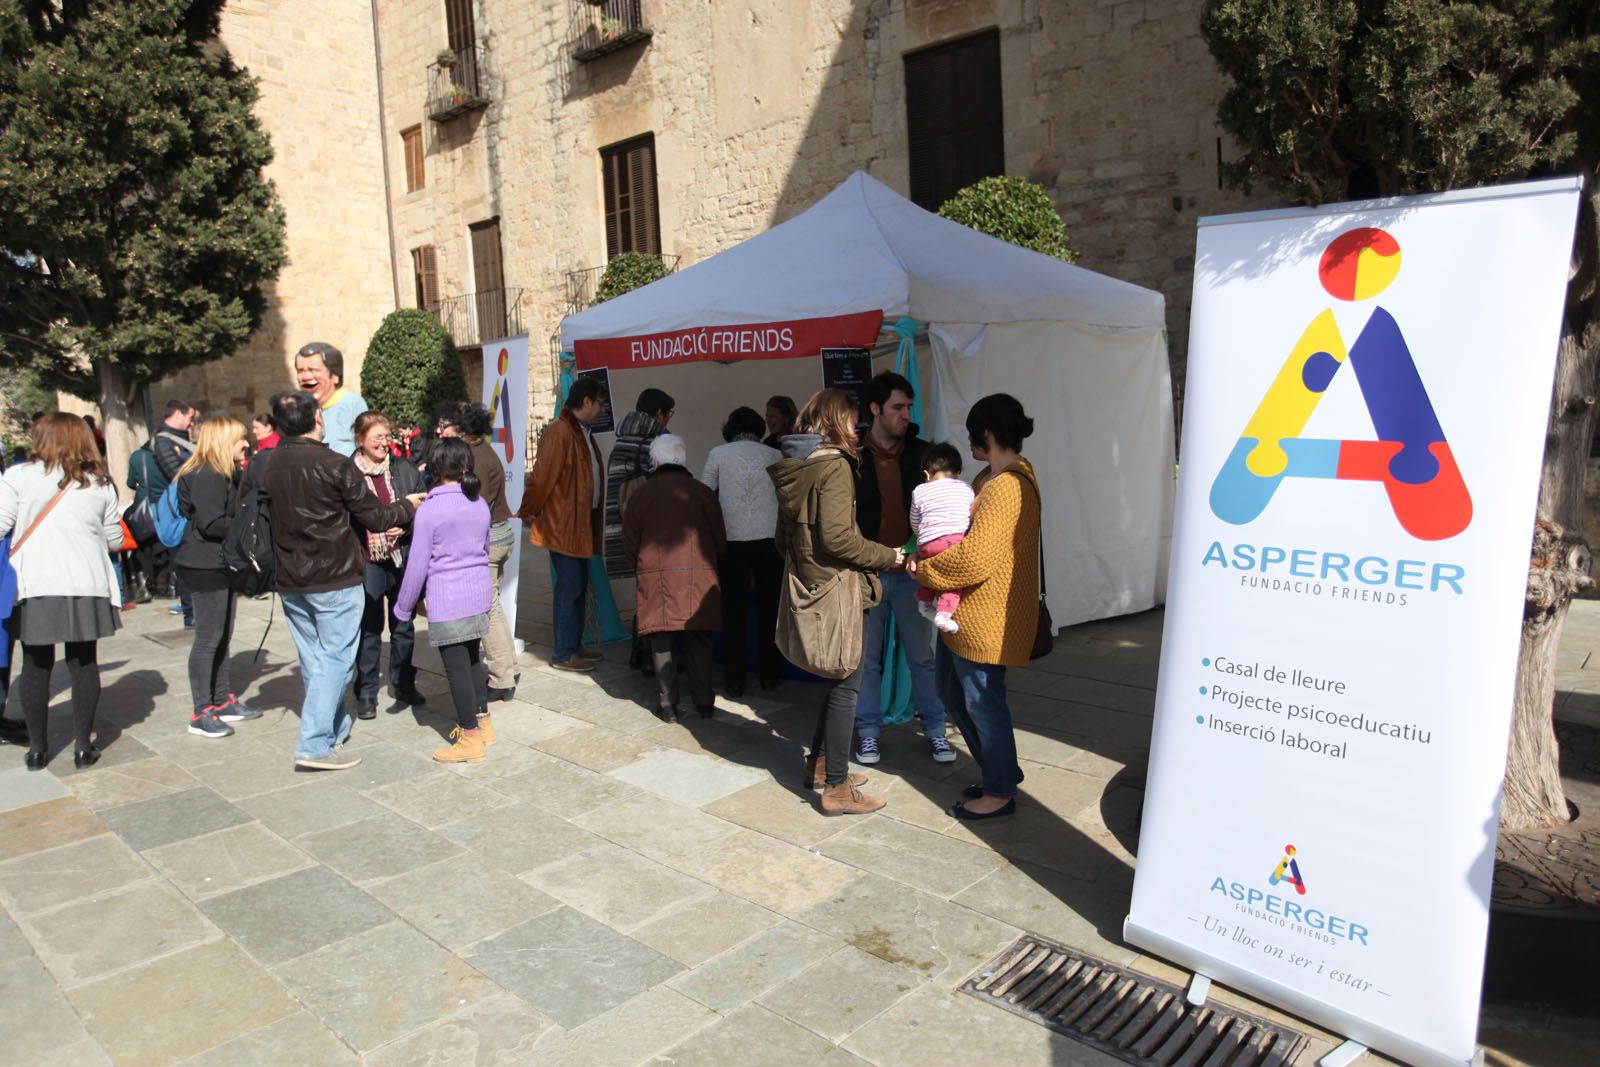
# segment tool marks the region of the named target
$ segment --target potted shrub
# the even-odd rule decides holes
[[[1077,253],[1069,247],[1066,228],[1045,187],[1021,177],[1008,176],[985,178],[958,191],[937,210],[939,215],[990,235],[1070,263],[1078,259]]]
[[[439,50],[436,55],[435,62],[438,67],[443,70],[451,70],[455,68],[457,64],[457,56],[453,50],[447,48]]]
[[[611,40],[619,36],[622,30],[622,24],[621,20],[613,18],[606,18],[601,25],[601,36],[603,40]]]

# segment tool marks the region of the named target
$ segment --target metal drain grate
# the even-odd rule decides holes
[[[1147,1067],[1280,1067],[1291,1062],[1307,1040],[1305,1035],[1257,1017],[1210,1003],[1198,1008],[1186,1003],[1183,990],[1041,937],[1026,935],[1001,953],[961,988],[965,993],[1029,1019],[1126,1062]]]

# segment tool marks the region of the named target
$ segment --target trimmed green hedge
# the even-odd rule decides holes
[[[960,190],[939,208],[938,215],[998,238],[1071,263],[1077,261],[1079,254],[1068,247],[1066,227],[1043,186],[1020,177],[993,177],[983,179]]]
[[[387,414],[397,424],[428,425],[436,406],[445,401],[465,401],[469,394],[455,344],[438,320],[427,311],[413,308],[394,311],[387,316],[369,342],[360,376],[361,393],[371,409]]]
[[[623,252],[610,259],[602,275],[592,303],[597,304],[611,299],[665,277],[670,272],[658,256],[636,252]]]

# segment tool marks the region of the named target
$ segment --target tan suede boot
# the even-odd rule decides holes
[[[495,731],[491,714],[485,711],[478,713],[477,720],[479,733],[486,747],[496,743]]]
[[[886,798],[863,795],[856,787],[846,782],[835,786],[826,786],[821,797],[821,810],[826,815],[857,814],[871,813],[886,806]]]
[[[808,789],[821,789],[825,784],[825,769],[824,762],[819,756],[813,755],[804,757],[803,768],[803,781]],[[868,781],[867,776],[859,774],[848,774],[847,781],[851,786],[860,787]]]
[[[457,726],[450,735],[451,746],[435,751],[433,759],[442,763],[482,762],[485,757],[485,745],[480,731],[475,730],[467,733]]]

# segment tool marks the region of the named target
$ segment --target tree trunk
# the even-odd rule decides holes
[[[1589,576],[1591,554],[1581,535],[1584,524],[1584,486],[1591,443],[1594,437],[1600,388],[1600,217],[1600,173],[1591,168],[1579,212],[1578,229],[1558,357],[1525,606],[1518,677],[1501,810],[1502,830],[1543,829],[1569,821],[1569,812],[1561,783],[1553,717],[1556,689],[1555,668],[1565,618],[1574,593],[1595,583]]]
[[[103,421],[102,431],[106,439],[108,467],[124,504],[131,502],[132,494],[126,489],[128,465],[131,454],[146,438],[145,419],[133,417],[134,399],[138,386],[121,368],[105,360],[96,366],[100,388],[99,404]]]

